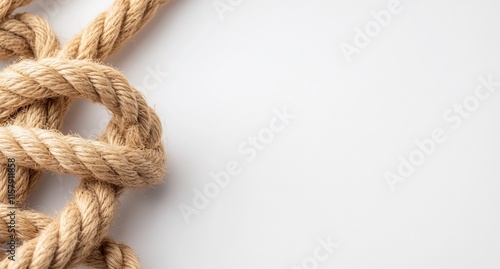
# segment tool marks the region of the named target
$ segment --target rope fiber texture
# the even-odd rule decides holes
[[[130,247],[115,241],[107,236],[120,196],[126,188],[140,188],[161,182],[166,172],[166,159],[162,142],[162,126],[156,113],[148,106],[143,95],[128,83],[125,77],[115,69],[102,63],[107,56],[115,52],[141,29],[165,0],[116,0],[108,10],[100,14],[78,35],[62,46],[46,21],[37,15],[27,13],[11,14],[15,9],[28,4],[32,0],[0,0],[0,60],[16,59],[15,63],[0,71],[0,181],[0,242],[4,245],[11,240],[9,229],[9,215],[8,160],[14,157],[16,166],[15,179],[15,190],[16,218],[15,231],[18,242],[14,260],[8,259],[6,250],[1,253],[0,269],[11,268],[72,268],[82,264],[95,268],[140,268],[138,259]],[[26,208],[27,198],[42,174],[47,171],[75,175],[81,178],[73,198],[59,214],[56,219]],[[76,99],[85,99],[104,106],[113,114],[104,132],[95,140],[88,140],[75,135],[64,135],[59,131],[71,102]]]

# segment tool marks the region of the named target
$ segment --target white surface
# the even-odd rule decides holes
[[[402,11],[348,64],[340,47],[343,41],[352,44],[356,29],[374,20],[369,12],[385,9],[390,1],[269,0],[265,1],[229,1],[236,6],[220,19],[211,1],[178,1],[162,8],[146,28],[122,50],[107,61],[125,73],[131,82],[142,90],[163,119],[171,174],[167,183],[144,191],[129,191],[123,198],[111,232],[113,237],[130,245],[139,254],[143,268],[215,269],[236,268],[294,268],[417,269],[491,269],[500,267],[500,106],[500,90],[481,102],[479,108],[456,129],[442,118],[445,112],[474,92],[479,77],[491,75],[500,82],[500,2],[492,0],[470,1],[419,1],[401,0]],[[46,1],[30,4],[28,10],[47,16],[63,43],[79,31],[112,1]],[[394,193],[383,178],[386,171],[397,171],[399,155],[407,158],[416,147],[413,140],[429,138],[435,128],[442,128],[447,137],[405,183],[398,184]],[[31,199],[31,207],[55,216],[71,198],[78,179],[46,174]],[[210,172],[222,171],[232,159],[240,164],[241,171],[188,225],[179,210],[179,204],[192,205],[193,188],[201,189],[211,182]],[[100,134],[109,116],[103,108],[86,102],[77,102],[65,122],[65,133],[75,132],[87,137]],[[285,107],[297,116],[251,162],[237,150],[239,145],[269,125],[275,110]],[[309,258],[320,245],[316,240],[328,238],[341,245],[326,259],[315,266]],[[157,68],[169,73],[157,81],[158,88],[147,87],[149,70]]]

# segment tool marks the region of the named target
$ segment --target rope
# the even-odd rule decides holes
[[[20,59],[0,72],[0,141],[0,242],[6,244],[11,240],[10,221],[9,171],[8,167],[9,159],[15,159],[15,193],[16,239],[22,244],[16,248],[15,260],[9,259],[7,252],[0,254],[0,269],[11,268],[71,268],[82,263],[95,268],[140,268],[138,258],[129,247],[106,236],[117,207],[118,199],[126,188],[140,188],[161,182],[165,172],[165,156],[162,141],[162,129],[160,121],[153,109],[148,106],[143,95],[128,83],[122,73],[100,62],[115,52],[141,29],[165,0],[116,0],[108,10],[100,14],[79,34],[62,47],[46,21],[40,17],[29,13],[11,15],[15,9],[31,2],[31,0],[0,0],[0,60]],[[72,200],[55,219],[26,208],[27,198],[45,170],[79,176],[81,180]],[[103,105],[113,114],[103,134],[95,140],[87,140],[75,135],[64,135],[59,131],[71,102],[76,99],[84,99]]]

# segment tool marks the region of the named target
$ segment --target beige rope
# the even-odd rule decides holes
[[[140,268],[137,257],[130,248],[106,237],[118,203],[118,198],[126,187],[143,187],[160,182],[165,172],[165,155],[161,139],[162,129],[158,116],[147,104],[143,95],[131,86],[120,72],[99,62],[118,49],[129,39],[141,29],[165,0],[116,0],[114,4],[90,23],[82,32],[61,48],[58,40],[45,20],[33,14],[23,14],[9,15],[17,8],[27,4],[30,0],[0,0],[0,60],[19,58],[19,61],[0,71],[0,121],[3,125],[0,129],[0,233],[0,242],[6,243],[10,241],[8,197],[8,158],[15,158],[17,169],[15,176],[16,203],[20,208],[16,209],[16,240],[23,244],[16,249],[15,262],[7,258],[6,254],[1,254],[0,268],[70,268],[82,263],[98,268]],[[77,175],[82,178],[72,200],[55,219],[25,208],[27,198],[44,170]],[[95,142],[72,135],[64,135],[59,132],[70,103],[75,99],[83,99],[102,104],[113,114],[105,131]]]

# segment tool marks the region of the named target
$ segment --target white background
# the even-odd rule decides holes
[[[296,0],[232,1],[233,7],[224,14],[217,14],[212,1],[178,0],[161,8],[154,19],[121,51],[105,61],[123,72],[136,87],[142,90],[163,120],[170,173],[163,184],[144,190],[131,190],[124,195],[111,232],[112,237],[128,244],[136,251],[144,268],[213,269],[287,268],[418,269],[500,269],[500,90],[481,102],[458,129],[443,119],[443,114],[472,94],[479,83],[478,78],[491,76],[500,82],[500,2],[492,0],[470,1],[461,0],[423,1],[400,0],[402,10],[348,63],[341,49],[342,42],[352,44],[357,30],[374,20],[371,13],[387,9],[389,0],[366,1]],[[113,1],[45,1],[36,1],[25,9],[47,17],[63,44]],[[30,207],[54,216],[69,202],[78,183],[77,177],[46,173],[31,198]],[[441,128],[448,138],[392,193],[383,175],[388,171],[397,172],[399,155],[406,159],[416,148],[414,141],[430,138],[435,128]],[[82,101],[74,104],[65,122],[64,132],[93,138],[103,130],[109,115],[102,107]],[[193,207],[194,189],[201,190],[212,181],[209,173],[222,171],[232,159],[240,164],[241,172],[205,207],[186,221],[178,207],[182,204]],[[285,108],[297,116],[251,161],[237,150],[240,145],[266,128],[274,115],[273,111]],[[326,260],[314,264],[310,258],[319,245],[317,241],[329,237],[340,245]],[[158,69],[168,74],[151,81],[151,70]]]

